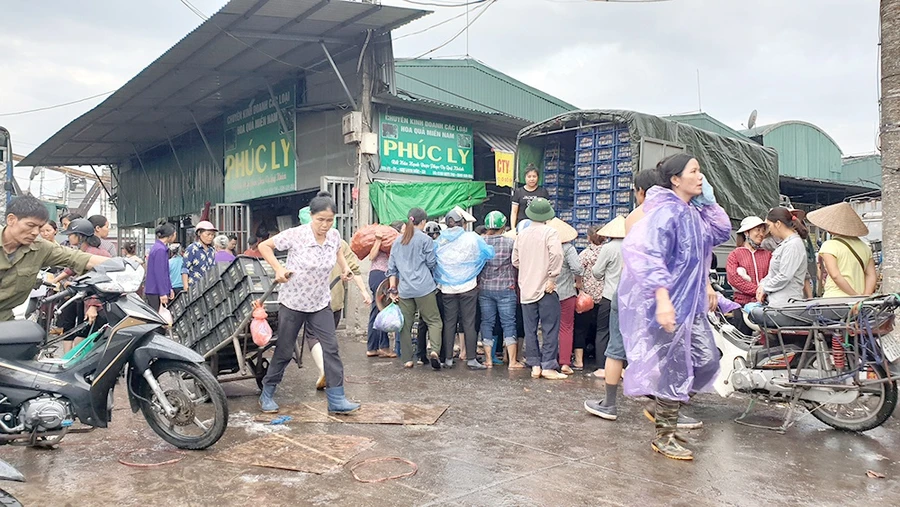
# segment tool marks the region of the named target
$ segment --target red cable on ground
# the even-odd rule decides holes
[[[418,470],[418,466],[414,463],[405,459],[397,457],[385,457],[381,458],[371,458],[360,461],[350,466],[350,470],[354,478],[358,481],[364,483],[375,483],[386,482],[386,481],[410,477],[416,474]],[[355,472],[357,468],[364,465],[381,462],[388,462],[391,461],[395,461],[407,464],[412,468],[412,470],[403,474],[396,475],[382,478],[372,479],[361,479]]]
[[[172,451],[154,451],[157,452],[161,452],[179,455],[179,457],[159,463],[134,463],[126,461],[122,458],[118,458],[118,462],[126,466],[138,468],[150,468],[174,464],[179,462],[184,459],[184,456],[179,453]],[[128,457],[143,451],[149,451],[149,449],[144,449],[142,450],[134,451],[126,455]]]

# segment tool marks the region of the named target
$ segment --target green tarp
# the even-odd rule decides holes
[[[758,144],[720,135],[685,124],[637,112],[620,110],[586,110],[566,113],[525,128],[518,135],[520,154],[524,145],[534,145],[544,142],[540,135],[562,131],[574,138],[576,128],[606,122],[628,124],[635,158],[635,168],[651,166],[640,162],[640,140],[647,138],[684,145],[686,152],[694,156],[701,165],[701,169],[715,190],[717,199],[735,223],[747,216],[754,215],[764,217],[770,208],[779,204],[779,180],[777,154],[774,149],[764,147]],[[526,161],[520,158],[519,163],[520,171]]]
[[[405,222],[410,209],[417,207],[425,209],[430,218],[442,216],[457,205],[464,209],[481,204],[488,198],[484,182],[470,182],[401,183],[375,181],[369,187],[371,202],[376,211],[379,223],[386,224],[399,220]]]

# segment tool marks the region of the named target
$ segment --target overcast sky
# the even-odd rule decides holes
[[[699,69],[702,110],[739,130],[753,108],[759,110],[759,125],[790,119],[803,120],[819,125],[837,141],[845,155],[874,152],[877,121],[878,0],[756,0],[752,2],[713,0],[676,0],[646,3],[609,3],[586,0],[496,0],[470,28],[467,42],[465,35],[428,56],[472,56],[497,69],[582,108],[626,108],[659,115],[699,110],[697,76]],[[0,123],[11,131],[17,154],[27,154],[59,129],[100,102],[101,98],[46,111],[20,115],[5,114],[73,101],[118,88],[202,22],[178,0],[146,0],[141,2],[44,0],[38,2],[4,1],[4,53],[0,61]],[[397,40],[394,53],[399,57],[417,56],[447,41],[467,24],[464,16],[433,29]],[[396,37],[413,32],[464,12],[466,8],[423,7],[437,12],[394,32]],[[203,13],[212,14],[227,2],[223,0],[191,0]],[[384,0],[384,4],[415,7],[405,0]],[[443,4],[465,0],[415,0]],[[485,7],[475,5],[470,20]]]

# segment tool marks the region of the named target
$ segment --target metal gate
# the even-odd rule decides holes
[[[136,255],[141,258],[145,258],[148,251],[147,246],[147,242],[148,236],[155,240],[153,230],[148,234],[149,229],[142,227],[120,227],[117,232],[117,242],[120,247],[133,242],[136,246]]]
[[[249,206],[241,204],[216,204],[211,211],[211,216],[213,224],[218,228],[220,234],[233,235],[237,237],[237,253],[240,254],[247,248],[250,238],[250,213]]]
[[[337,212],[335,216],[336,227],[344,240],[349,241],[355,231],[357,226],[353,211],[353,193],[355,186],[355,178],[349,177],[341,177],[323,176],[321,179],[321,190],[329,192],[333,196],[337,206]]]

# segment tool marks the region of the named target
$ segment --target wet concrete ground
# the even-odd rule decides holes
[[[153,449],[160,460],[175,456],[160,451],[175,450],[152,433],[140,414],[132,414],[120,389],[111,428],[67,437],[57,450],[41,450],[8,446],[0,448],[0,457],[22,470],[29,482],[0,484],[28,506],[155,505],[273,506],[278,505],[454,505],[479,506],[548,505],[711,505],[766,506],[900,504],[900,422],[892,418],[885,426],[861,435],[836,432],[808,416],[784,435],[737,425],[732,421],[744,408],[746,398],[722,399],[714,395],[699,395],[689,412],[705,421],[704,429],[688,432],[697,459],[692,463],[672,461],[650,451],[652,424],[641,415],[642,402],[620,398],[620,420],[608,423],[582,411],[583,400],[601,395],[604,383],[581,376],[565,381],[532,380],[527,370],[509,372],[505,367],[478,373],[459,366],[439,373],[426,366],[404,371],[396,360],[364,358],[365,345],[342,339],[349,397],[362,401],[388,401],[450,404],[450,408],[434,426],[411,426],[340,424],[298,424],[276,427],[255,423],[257,389],[253,381],[226,384],[232,418],[224,438],[209,451],[187,453],[177,464],[153,468],[133,468],[118,463],[135,451]],[[356,482],[347,466],[331,474],[317,475],[224,463],[206,459],[217,451],[276,431],[291,435],[314,434],[354,435],[372,438],[377,443],[350,462],[369,457],[400,457],[418,464],[418,474],[409,478],[379,483]],[[313,390],[314,366],[310,363],[301,371],[292,366],[276,398],[282,405],[325,399]],[[405,466],[381,465],[358,472],[372,477],[403,473]],[[756,410],[771,423],[777,423],[778,407],[764,405]],[[885,479],[867,478],[867,469],[885,474]]]

